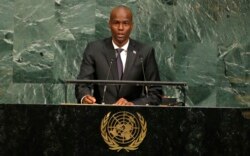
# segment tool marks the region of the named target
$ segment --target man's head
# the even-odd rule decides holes
[[[131,11],[128,7],[124,6],[118,6],[113,9],[112,10],[110,14],[109,24],[109,28],[110,28],[112,34],[112,38],[116,45],[117,45],[120,47],[127,43],[128,40],[133,27],[133,16]]]

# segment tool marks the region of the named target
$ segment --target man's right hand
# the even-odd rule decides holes
[[[86,95],[82,98],[81,103],[82,104],[94,104],[96,101],[95,97],[94,97],[90,95]]]

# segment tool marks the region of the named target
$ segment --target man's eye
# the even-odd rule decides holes
[[[119,22],[117,21],[115,21],[111,23],[115,24],[119,24]]]
[[[129,24],[128,20],[127,22],[123,22],[123,24],[128,25]]]

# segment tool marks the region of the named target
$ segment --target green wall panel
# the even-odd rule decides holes
[[[157,60],[160,70],[161,79],[167,81],[184,81],[188,83],[187,92],[187,104],[191,106],[222,107],[250,107],[250,101],[250,2],[246,0],[203,0],[132,0],[128,1],[122,0],[23,0],[16,1],[9,0],[1,0],[0,5],[0,21],[0,30],[0,103],[34,103],[59,104],[64,102],[64,87],[59,80],[75,79],[78,74],[84,48],[89,41],[110,36],[108,26],[109,12],[114,6],[122,4],[130,7],[134,14],[134,30],[131,37],[149,44],[155,47]],[[69,102],[75,103],[74,85],[69,85],[67,97]],[[179,92],[170,88],[164,88],[165,95],[179,97]]]

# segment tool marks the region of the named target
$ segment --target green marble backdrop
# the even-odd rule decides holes
[[[23,0],[0,0],[0,103],[59,104],[64,101],[64,86],[57,80],[75,79],[78,73],[83,51],[88,41],[110,36],[107,23],[112,6],[123,4],[131,7],[134,13],[135,26],[132,37],[155,47],[162,81],[184,81],[188,83],[187,93],[188,100],[187,104],[191,106],[222,107],[250,107],[250,1],[246,0],[128,0]],[[67,97],[70,102],[75,102],[73,85],[69,85]],[[166,95],[173,96],[179,96],[178,92],[170,88],[165,89]]]

